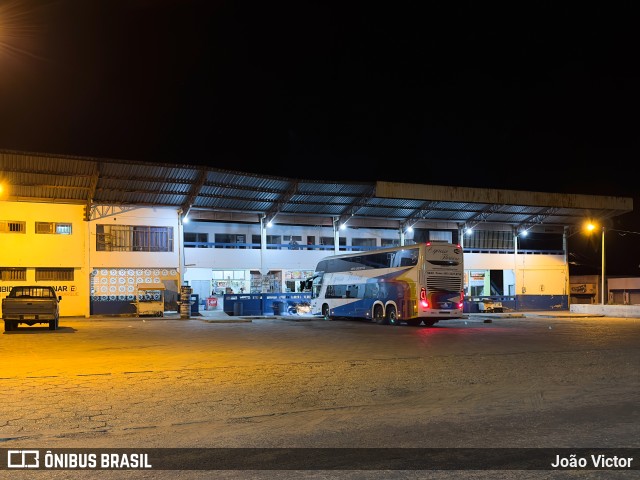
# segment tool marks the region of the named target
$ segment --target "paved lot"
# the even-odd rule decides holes
[[[59,331],[49,331],[46,326],[26,327],[0,336],[3,367],[0,376],[0,399],[3,405],[0,438],[3,448],[282,447],[640,447],[640,319],[538,314],[475,316],[462,320],[442,322],[433,328],[378,325],[355,321],[326,321],[315,318],[234,318],[218,314],[188,319],[173,318],[155,319],[125,318],[62,319]],[[211,478],[200,472],[174,472],[165,478]],[[242,472],[223,472],[224,478],[259,478]],[[340,478],[370,478],[350,471]],[[139,472],[138,478],[158,478],[154,475]],[[281,478],[299,478],[289,472]],[[457,478],[444,473],[436,478]]]

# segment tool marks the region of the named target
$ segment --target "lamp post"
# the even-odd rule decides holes
[[[602,226],[602,245],[601,250],[602,250],[601,273],[601,305],[605,304],[604,296],[605,294],[605,260],[605,228],[606,227]]]
[[[605,261],[605,229],[604,224],[601,228],[601,239],[602,243],[601,248],[601,287],[600,291],[601,301],[601,305],[605,305],[605,276],[606,272]],[[586,226],[587,231],[592,232],[596,227],[593,223],[588,223]]]
[[[605,235],[606,231],[605,226],[601,226],[601,248],[602,252],[601,261],[601,305],[605,305],[605,288],[606,266],[605,261],[606,257],[605,242]],[[617,232],[623,236],[629,234],[640,235],[640,232],[636,231],[620,230],[612,228],[609,228],[609,232]],[[586,231],[591,232],[595,231],[596,225],[590,222],[586,224]],[[607,294],[607,302],[608,300],[608,291]]]

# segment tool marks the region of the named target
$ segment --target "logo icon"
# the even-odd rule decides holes
[[[8,450],[7,455],[7,468],[39,468],[39,450]]]

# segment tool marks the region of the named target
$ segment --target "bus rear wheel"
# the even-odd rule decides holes
[[[390,325],[398,325],[397,313],[395,307],[391,306],[390,305],[387,309],[386,318],[386,323]]]
[[[381,305],[377,305],[374,307],[373,316],[373,321],[378,324],[383,324],[385,323],[385,319],[382,307]]]

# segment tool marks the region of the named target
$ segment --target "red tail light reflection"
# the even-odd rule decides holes
[[[420,293],[420,303],[422,307],[426,309],[429,308],[429,303],[427,299],[426,293],[426,289],[423,287],[422,286]]]

